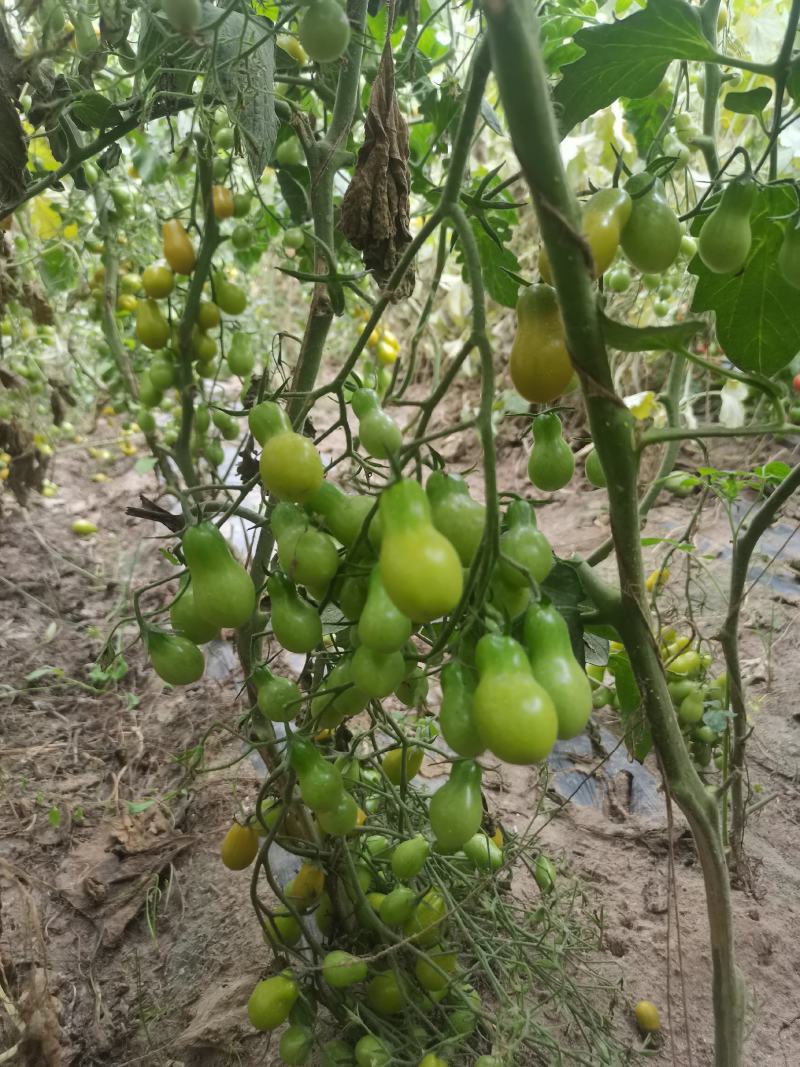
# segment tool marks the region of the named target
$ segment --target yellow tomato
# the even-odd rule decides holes
[[[635,1015],[637,1024],[640,1030],[644,1033],[653,1033],[660,1030],[660,1016],[656,1005],[650,1001],[646,1000],[640,1000],[635,1006]]]
[[[566,346],[563,324],[554,289],[547,285],[534,285],[523,290],[517,304],[517,330],[510,354],[509,371],[514,386],[521,396],[530,402],[543,403],[556,399],[568,385],[573,375],[573,369]]]
[[[668,566],[664,566],[656,569],[648,576],[645,582],[645,587],[648,592],[652,592],[656,587],[660,590],[664,587],[670,576],[670,570]]]
[[[224,837],[220,847],[220,852],[223,864],[230,870],[242,870],[247,868],[253,861],[258,851],[259,845],[259,838],[257,832],[251,826],[244,826],[237,822],[234,822]]]

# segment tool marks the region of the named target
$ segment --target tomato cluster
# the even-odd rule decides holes
[[[145,621],[143,635],[154,670],[170,685],[191,684],[204,672],[202,645],[227,629],[271,636],[271,655],[249,675],[251,738],[276,745],[282,761],[265,784],[253,816],[233,824],[220,847],[224,864],[237,871],[266,855],[258,836],[310,857],[282,890],[280,904],[261,914],[265,937],[282,958],[306,935],[311,915],[326,952],[316,971],[297,966],[258,983],[247,1011],[259,1030],[291,1023],[280,1044],[285,1063],[303,1062],[316,1040],[308,1017],[322,983],[338,997],[364,1005],[377,1019],[420,1010],[433,1019],[422,1045],[444,1024],[450,1048],[467,1039],[480,1021],[480,1000],[460,965],[459,939],[448,918],[450,903],[433,875],[442,859],[490,877],[504,864],[503,838],[486,816],[482,792],[481,754],[525,766],[545,759],[557,738],[573,738],[585,728],[593,705],[590,683],[572,648],[567,623],[540,590],[555,563],[552,549],[537,525],[532,504],[515,498],[504,510],[495,549],[487,532],[487,511],[460,476],[436,469],[423,482],[390,474],[403,457],[403,432],[371,389],[360,386],[349,393],[358,448],[387,465],[387,482],[376,496],[347,493],[325,477],[324,463],[312,439],[295,429],[278,400],[263,400],[246,410],[248,428],[259,453],[257,471],[270,504],[261,533],[275,542],[266,573],[256,567],[251,574],[234,556],[218,526],[206,519],[188,525],[175,552],[186,565],[169,611],[172,631]],[[452,762],[449,778],[429,799],[417,783],[426,752],[438,753]],[[358,1062],[378,1062],[379,1027],[348,1046]],[[399,939],[413,946],[374,965],[362,957]],[[426,700],[431,678],[440,680],[442,694],[438,722],[429,716]],[[557,417],[546,435],[540,422],[537,447],[565,446]],[[299,678],[275,657],[280,650],[308,657]],[[418,724],[400,729],[387,699],[412,710]],[[556,873],[543,856],[536,876],[543,893],[551,891]],[[561,453],[547,484],[563,483],[568,459]],[[417,813],[409,834],[398,811],[410,802]],[[473,583],[485,568],[485,593]]]

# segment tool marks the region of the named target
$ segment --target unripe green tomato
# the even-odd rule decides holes
[[[284,251],[298,251],[303,248],[305,241],[305,232],[299,227],[293,227],[284,231],[282,238],[282,243]]]
[[[654,303],[653,307],[653,311],[656,317],[662,318],[667,316],[670,312],[670,306],[665,300],[659,300]]]
[[[630,287],[631,281],[631,276],[628,270],[622,267],[611,270],[605,277],[605,286],[610,290],[614,292],[624,292]]]
[[[233,127],[226,125],[219,128],[214,135],[214,143],[217,148],[224,150],[230,150],[234,145],[235,136]]]
[[[717,739],[717,735],[711,727],[705,725],[700,727],[695,728],[692,733],[694,740],[707,745],[713,745]]]
[[[252,239],[252,233],[250,227],[243,223],[236,225],[231,234],[231,241],[235,248],[241,250],[249,247]]]
[[[355,1056],[358,1067],[390,1067],[392,1057],[385,1043],[379,1038],[371,1034],[367,1034],[358,1041],[355,1047]]]
[[[660,285],[662,276],[659,274],[652,274],[646,273],[642,275],[642,282],[647,289],[654,290]]]
[[[697,242],[690,234],[685,234],[682,236],[680,248],[681,254],[688,258],[692,258],[697,253]]]
[[[379,914],[382,922],[389,926],[400,926],[410,919],[416,906],[416,894],[412,888],[401,885],[391,891],[384,899],[381,904]]]
[[[322,965],[322,977],[332,988],[341,989],[364,980],[367,974],[367,963],[358,957],[344,951],[336,950],[327,954]]]
[[[228,177],[230,170],[230,161],[226,158],[219,158],[214,160],[212,167],[212,176],[216,182],[222,182]]]
[[[310,1056],[313,1045],[313,1032],[308,1027],[297,1025],[292,1025],[283,1033],[279,1046],[279,1053],[283,1061],[290,1066],[305,1064]]]
[[[320,1054],[320,1067],[351,1067],[355,1064],[353,1049],[347,1042],[339,1039],[334,1039],[327,1042],[322,1048]]]
[[[585,459],[585,473],[588,481],[597,488],[605,488],[607,485],[606,477],[599,456],[594,448],[587,455]]]
[[[421,871],[430,852],[430,844],[422,835],[418,835],[413,838],[402,842],[395,847],[391,860],[391,866],[395,877],[403,881],[413,878]]]
[[[551,860],[542,853],[537,858],[534,870],[534,877],[540,889],[543,893],[549,893],[554,889],[557,871]]]

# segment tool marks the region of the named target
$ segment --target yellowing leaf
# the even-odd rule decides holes
[[[60,165],[53,155],[47,141],[44,137],[38,136],[31,139],[28,146],[29,169],[34,170],[33,162],[36,161],[43,170],[50,171],[58,170]]]
[[[625,404],[636,419],[640,421],[649,418],[653,415],[656,404],[656,397],[654,391],[645,391],[626,397],[624,400]]]
[[[61,217],[49,201],[42,195],[33,200],[30,210],[30,218],[32,226],[40,239],[47,240],[57,235],[61,229],[62,223]]]
[[[78,236],[79,229],[76,223],[72,223],[65,226],[63,230],[63,236],[71,241]]]

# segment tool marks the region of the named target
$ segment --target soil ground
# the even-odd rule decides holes
[[[128,611],[130,588],[167,573],[152,524],[124,515],[139,493],[153,494],[155,480],[121,455],[105,468],[111,480],[94,484],[84,448],[61,450],[51,477],[61,486],[55,499],[34,498],[24,511],[5,494],[0,502],[0,709],[0,984],[11,996],[0,1008],[0,1053],[15,1044],[14,1011],[25,1021],[27,1037],[10,1061],[45,1067],[142,1064],[160,1067],[251,1067],[278,1062],[276,1047],[243,1023],[246,998],[268,961],[247,896],[248,873],[230,874],[219,862],[218,844],[241,800],[252,801],[260,774],[220,725],[237,720],[236,679],[229,647],[219,644],[203,682],[180,691],[166,690],[148,667],[129,627],[121,629],[128,672],[106,686],[88,675],[108,632]],[[623,1026],[636,1043],[628,1007],[643,996],[660,1005],[666,1037],[657,1062],[704,1067],[711,1063],[710,956],[701,873],[684,822],[675,811],[671,833],[656,768],[649,759],[642,772],[623,761],[614,773],[601,767],[595,804],[563,803],[556,776],[540,839],[559,864],[584,879],[590,907],[603,921],[605,942],[597,966],[612,966],[622,982]],[[799,635],[792,535],[800,510],[799,501],[784,519],[772,551],[783,545],[783,556],[749,599],[742,624],[743,654],[752,710],[751,777],[765,803],[750,821],[746,845],[755,871],[752,885],[734,890],[737,948],[749,995],[746,1064],[793,1067],[800,1062],[800,938],[800,716],[792,650]],[[563,558],[599,545],[608,533],[603,495],[579,478],[539,510],[541,526]],[[720,604],[711,579],[724,579],[730,545],[723,509],[711,502],[704,510],[696,536],[707,557],[707,599],[694,607],[711,635]],[[533,771],[508,770],[489,792],[490,804],[507,829],[524,828],[530,816]],[[679,501],[663,494],[647,528],[680,539],[697,499]],[[516,440],[500,441],[499,470],[504,488],[524,488],[525,453]],[[205,758],[212,769],[181,790],[186,756],[208,730]],[[685,595],[676,564],[669,597],[678,617],[685,614]],[[98,535],[81,541],[69,531],[75,517],[94,519]],[[469,445],[453,441],[444,453],[459,469],[467,469]],[[114,448],[115,430],[101,422],[91,441]],[[673,884],[679,923],[668,906]],[[571,761],[579,770],[585,761],[578,750]],[[653,802],[636,805],[641,790]],[[676,872],[670,879],[670,839]]]

